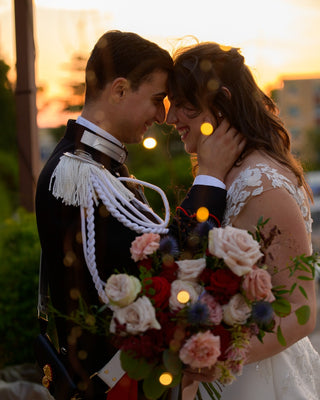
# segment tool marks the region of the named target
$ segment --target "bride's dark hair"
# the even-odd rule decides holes
[[[312,198],[312,193],[304,178],[302,166],[291,152],[291,142],[290,135],[278,115],[278,110],[274,102],[258,87],[251,72],[244,62],[244,58],[240,53],[238,48],[228,47],[211,42],[206,42],[178,49],[174,55],[174,72],[169,83],[169,92],[175,102],[181,104],[188,103],[192,105],[196,112],[201,112],[205,108],[209,109],[218,121],[220,112],[238,130],[246,137],[247,143],[240,160],[256,149],[262,150],[294,172],[300,185],[304,186],[310,198]]]

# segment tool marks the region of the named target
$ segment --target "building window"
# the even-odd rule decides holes
[[[314,94],[315,102],[316,104],[320,104],[320,85],[316,85],[314,89]]]
[[[299,128],[291,128],[290,131],[292,138],[296,139],[297,138],[299,137],[301,132]]]
[[[291,82],[290,83],[289,82],[287,87],[288,87],[287,91],[288,89],[289,94],[294,95],[298,94],[298,88],[296,84]]]
[[[287,110],[287,114],[291,117],[298,117],[300,115],[300,111],[298,106],[289,106]]]

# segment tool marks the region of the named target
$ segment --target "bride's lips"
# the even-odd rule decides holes
[[[189,129],[186,127],[181,127],[183,128],[178,128],[178,131],[182,141],[184,141],[186,138],[189,132]]]

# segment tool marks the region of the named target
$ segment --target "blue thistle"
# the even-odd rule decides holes
[[[209,310],[206,304],[200,302],[196,302],[189,307],[188,312],[188,322],[195,325],[199,325],[208,323],[209,317]]]
[[[179,254],[179,249],[178,244],[176,240],[173,236],[168,235],[168,236],[163,237],[160,241],[159,251],[164,254],[168,254],[174,256],[180,255]]]
[[[268,329],[271,323],[272,324],[273,322],[274,312],[272,307],[270,303],[265,301],[261,301],[254,303],[252,306],[252,317],[259,327],[263,329]]]
[[[195,233],[196,233],[201,237],[207,236],[209,231],[215,226],[215,225],[211,219],[209,219],[204,222],[200,223],[198,223],[195,229]]]

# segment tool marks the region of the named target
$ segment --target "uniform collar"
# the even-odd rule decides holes
[[[89,121],[81,116],[79,116],[75,122],[85,128],[79,142],[93,149],[106,155],[116,161],[117,163],[122,164],[125,162],[128,153],[126,147],[116,138],[109,133],[93,123]]]

